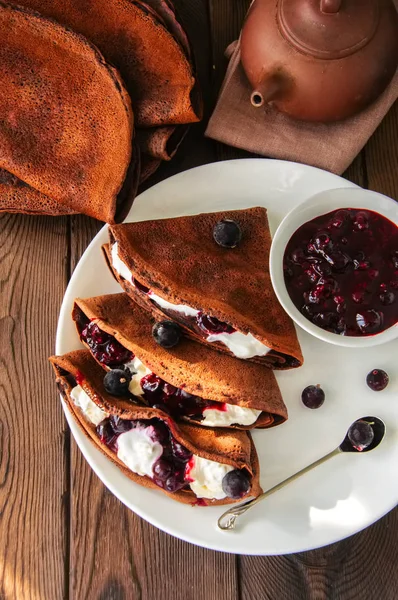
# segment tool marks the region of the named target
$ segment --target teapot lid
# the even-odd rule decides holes
[[[357,52],[373,38],[380,20],[379,0],[278,0],[278,25],[282,34],[298,51],[316,58],[330,60],[342,58]]]

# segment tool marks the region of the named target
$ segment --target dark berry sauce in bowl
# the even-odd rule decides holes
[[[315,218],[301,226],[291,237],[284,254],[284,277],[288,292],[295,306],[315,325],[337,334],[349,336],[364,336],[376,334],[396,324],[398,320],[398,229],[395,224],[376,212],[356,209],[340,209]]]
[[[297,323],[317,337],[335,344],[353,347],[370,346],[394,339],[398,336],[398,203],[382,195],[357,188],[343,188],[321,193],[303,203],[285,217],[275,235],[271,249],[270,268],[272,281],[277,295],[284,308]]]

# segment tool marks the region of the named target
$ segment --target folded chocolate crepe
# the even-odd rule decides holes
[[[104,249],[108,263],[115,277],[132,299],[151,312],[159,321],[166,317],[179,323],[192,338],[221,351],[277,369],[287,369],[301,366],[303,358],[293,323],[280,305],[272,288],[268,266],[271,241],[266,209],[258,207],[249,209],[133,223],[111,226],[109,230],[110,242]],[[241,243],[234,249],[220,247],[213,239],[213,228],[221,219],[231,219],[239,223],[242,233]]]
[[[33,214],[31,215],[42,214],[57,216],[75,214],[76,212],[50,198],[31,187],[7,171],[0,169],[0,212],[18,213]]]
[[[5,174],[7,197],[1,204],[1,210],[52,214],[83,213],[108,222],[125,218],[133,199],[137,180],[136,163],[132,154],[133,115],[128,94],[117,71],[107,63],[97,49],[81,36],[29,10],[0,2],[0,28],[1,32],[0,57],[1,88],[0,99],[0,168]]]
[[[233,503],[261,493],[259,482],[259,466],[256,450],[249,433],[241,431],[204,429],[184,424],[177,426],[169,416],[159,410],[135,405],[128,398],[112,396],[106,390],[103,383],[104,372],[92,358],[88,351],[82,350],[50,358],[60,391],[77,424],[99,449],[109,458],[133,481],[146,487],[160,489],[172,498],[184,503],[197,504],[203,506]]]
[[[174,156],[179,146],[187,133],[189,125],[179,125],[177,126],[170,126],[150,128],[140,128],[136,130],[136,139],[141,151],[141,155],[147,155],[153,159],[169,161]]]
[[[137,127],[149,127],[190,123],[200,120],[202,111],[201,103],[196,102],[197,94],[190,98],[196,82],[191,63],[182,44],[186,40],[176,19],[173,23],[173,32],[169,31],[172,18],[172,10],[167,14],[162,2],[149,2],[153,7],[143,2],[135,0],[91,0],[87,3],[80,0],[21,0],[22,4],[58,21],[83,35],[98,47],[108,61],[120,71],[131,98]]]
[[[153,319],[150,314],[128,298],[127,294],[114,294],[84,299],[76,299],[72,314],[81,340],[92,353],[94,357],[104,369],[128,368],[132,376],[129,387],[132,397],[148,405],[158,407],[168,412],[178,421],[187,421],[206,426],[223,427],[230,426],[241,429],[270,427],[284,422],[288,415],[273,372],[259,364],[238,362],[230,356],[216,352],[183,336],[175,347],[167,350],[161,347],[152,336]]]

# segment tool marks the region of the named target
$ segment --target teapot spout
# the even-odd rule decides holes
[[[258,108],[262,106],[266,103],[270,102],[276,98],[284,88],[284,82],[282,77],[277,75],[273,75],[262,82],[260,86],[252,92],[250,99],[251,103],[254,107]]]

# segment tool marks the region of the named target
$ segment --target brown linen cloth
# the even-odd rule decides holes
[[[258,108],[252,106],[250,102],[251,90],[240,61],[240,46],[238,41],[228,47],[226,53],[228,57],[232,54],[217,104],[208,125],[205,135],[228,145],[244,149],[251,152],[269,157],[304,163],[340,174],[348,167],[366,143],[388,111],[398,97],[398,70],[389,86],[378,100],[360,114],[341,122],[330,124],[322,124],[297,121],[281,113],[274,108],[269,106]]]

